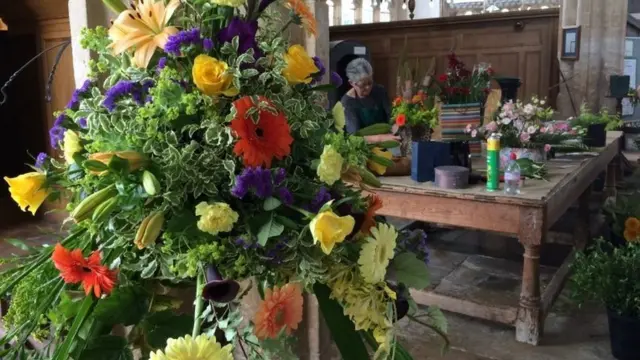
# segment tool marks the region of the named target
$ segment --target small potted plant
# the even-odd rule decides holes
[[[601,238],[596,240],[595,244],[585,251],[578,253],[572,266],[573,274],[571,280],[572,295],[580,305],[589,300],[598,300],[606,305],[608,318],[611,348],[613,356],[619,360],[636,360],[640,351],[640,242],[630,242],[620,247],[615,247]],[[640,221],[634,218],[638,226],[640,226]]]
[[[592,113],[585,103],[581,106],[580,115],[576,118],[570,119],[571,126],[579,126],[586,129],[586,134],[584,140],[583,139],[584,144],[590,147],[604,147],[606,144],[606,132],[618,129],[624,124],[618,115],[610,114],[607,109],[603,109],[598,113]]]

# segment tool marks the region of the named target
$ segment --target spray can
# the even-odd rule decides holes
[[[499,180],[500,160],[499,156],[500,150],[500,139],[498,135],[494,133],[488,138],[487,143],[487,153],[486,158],[487,172],[487,176],[486,191],[495,191],[499,189]]]

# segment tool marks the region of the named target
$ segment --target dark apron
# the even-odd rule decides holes
[[[374,124],[381,123],[385,123],[389,121],[386,117],[386,114],[383,107],[376,105],[372,108],[366,108],[362,107],[356,110],[358,113],[358,117],[360,120],[360,128],[364,128]]]

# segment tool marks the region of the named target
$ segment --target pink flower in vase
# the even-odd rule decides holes
[[[544,150],[545,152],[549,152],[551,149],[551,145],[549,144],[545,144],[544,146]]]
[[[537,130],[537,127],[533,126],[529,126],[527,129],[527,133],[530,134],[535,134]]]
[[[485,128],[488,132],[492,133],[497,131],[498,127],[497,123],[494,121],[492,121],[486,125]]]
[[[543,127],[540,128],[540,133],[544,134],[545,133],[547,132],[547,128],[543,126]]]
[[[529,141],[530,139],[530,134],[524,132],[520,134],[520,140],[525,143]]]
[[[471,135],[474,139],[477,135],[478,132],[475,128],[473,131],[472,129]]]
[[[465,133],[470,133],[472,130],[472,124],[468,124],[465,129]]]

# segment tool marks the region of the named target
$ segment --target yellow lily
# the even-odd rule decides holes
[[[146,68],[155,52],[158,47],[164,48],[169,37],[179,31],[176,27],[167,25],[173,14],[180,4],[180,0],[171,0],[166,6],[164,0],[139,0],[137,5],[132,4],[132,8],[122,12],[114,22],[109,31],[109,35],[112,40],[111,46],[116,55],[120,54],[129,49],[135,47],[133,63],[136,67]]]

